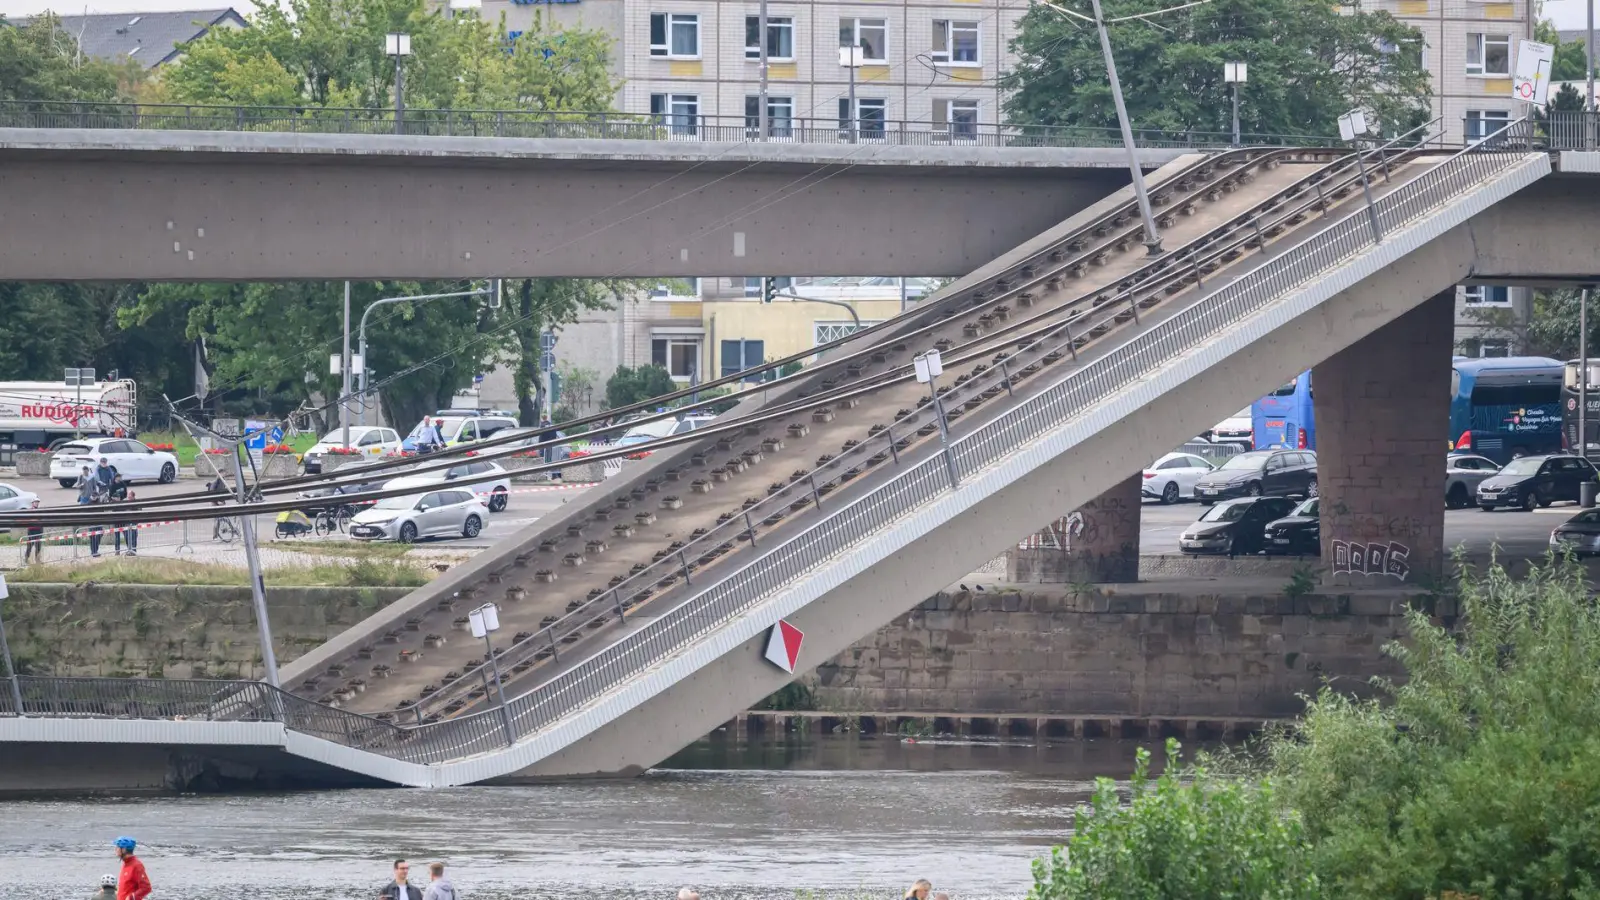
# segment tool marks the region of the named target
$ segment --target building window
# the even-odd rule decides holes
[[[769,61],[792,61],[794,57],[794,25],[792,17],[767,16],[767,56]],[[761,50],[758,36],[760,25],[760,16],[746,16],[746,40],[745,55],[748,60],[760,60]]]
[[[1489,358],[1501,358],[1510,356],[1510,349],[1509,342],[1504,339],[1490,339],[1480,342],[1478,349],[1478,357]]]
[[[695,300],[701,297],[699,277],[686,279],[671,279],[659,282],[650,290],[651,299],[670,300]]]
[[[787,138],[792,136],[793,98],[789,97],[768,95],[768,137]],[[760,125],[759,111],[760,107],[760,95],[747,95],[745,99],[745,113],[747,137],[754,138],[759,137]]]
[[[698,15],[681,13],[652,13],[650,19],[650,56],[683,59],[694,59],[700,56],[700,36]]]
[[[933,129],[936,134],[946,134],[950,140],[973,140],[977,138],[978,101],[958,99],[939,99],[934,101]]]
[[[883,139],[885,135],[886,107],[886,100],[882,98],[857,98],[857,133],[859,138],[863,140]],[[848,97],[840,97],[838,101],[838,111],[840,133],[848,133],[851,119]]]
[[[744,282],[744,288],[743,295],[747,298],[760,298],[763,279],[759,277],[745,277]],[[770,279],[775,283],[775,289],[779,291],[788,291],[793,289],[793,277],[781,276]]]
[[[886,41],[887,35],[887,24],[885,19],[842,18],[840,22],[840,46],[845,47],[860,45],[862,52],[862,62],[869,63],[887,63]]]
[[[720,344],[720,377],[727,377],[758,366],[764,362],[764,340],[722,340]],[[752,375],[747,380],[760,380],[760,375]]]
[[[1499,76],[1510,76],[1510,35],[1501,34],[1467,33],[1467,46],[1466,73],[1470,75]]]
[[[651,364],[666,369],[674,380],[692,382],[698,382],[698,364],[700,356],[700,337],[653,337],[652,342]]]
[[[1509,124],[1509,112],[1502,110],[1469,110],[1466,115],[1465,126],[1465,136],[1468,141],[1480,141],[1495,133]]]
[[[979,49],[981,44],[978,22],[971,21],[934,20],[931,59],[935,64],[962,65],[980,65]]]
[[[652,94],[650,111],[655,122],[669,126],[674,135],[692,136],[696,134],[699,121],[698,96],[693,94]]]
[[[1511,306],[1510,288],[1502,285],[1471,285],[1463,287],[1463,298],[1465,303],[1472,306]]]
[[[813,322],[814,332],[814,345],[818,346],[838,340],[853,334],[858,330],[880,324],[880,321],[863,321],[858,327],[853,321],[817,321]]]

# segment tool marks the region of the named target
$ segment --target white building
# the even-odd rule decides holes
[[[798,128],[848,130],[850,68],[843,65],[838,48],[859,42],[862,64],[855,70],[860,134],[869,140],[875,130],[906,128],[959,139],[1000,121],[1000,77],[1016,63],[1009,46],[1028,0],[869,0],[853,3],[772,0],[768,8],[769,137],[779,140],[795,136]],[[513,0],[483,0],[483,16],[494,22],[504,13],[509,32],[530,28],[535,10],[558,23],[606,30],[616,37],[615,73],[626,81],[617,103],[624,112],[665,116],[688,136],[705,127],[758,132],[760,83],[759,6],[750,0],[583,0],[561,3],[524,3]]]

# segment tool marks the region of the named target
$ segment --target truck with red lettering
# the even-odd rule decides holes
[[[73,387],[62,382],[18,381],[0,382],[0,448],[8,457],[13,451],[56,447],[78,436],[133,436],[136,422],[137,388],[133,380],[123,379]]]

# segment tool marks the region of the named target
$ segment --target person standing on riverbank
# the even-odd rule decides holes
[[[423,900],[460,900],[460,897],[449,880],[444,875],[445,866],[441,861],[429,864],[430,882],[428,886],[423,892]]]
[[[117,900],[117,895],[116,891],[118,883],[117,876],[108,874],[102,877],[100,884],[100,889],[96,894],[92,895],[91,900]]]
[[[153,890],[143,862],[135,856],[136,842],[133,838],[124,836],[116,839],[115,843],[117,856],[122,862],[116,889],[116,900],[145,900]]]
[[[393,874],[393,879],[383,890],[380,894],[380,900],[423,900],[422,891],[409,883],[409,865],[405,859],[398,859],[394,861]]]
[[[930,895],[932,891],[932,887],[931,882],[926,879],[917,879],[911,888],[907,890],[904,896],[904,900],[930,900]]]

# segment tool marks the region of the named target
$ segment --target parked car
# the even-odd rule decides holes
[[[1232,556],[1258,553],[1262,548],[1266,523],[1287,515],[1294,507],[1293,501],[1283,497],[1246,497],[1224,501],[1213,506],[1180,535],[1179,548],[1181,552],[1195,554],[1224,554]]]
[[[1583,511],[1560,525],[1550,533],[1549,548],[1558,553],[1572,552],[1575,556],[1600,555],[1600,508]]]
[[[470,478],[471,482],[461,486],[483,497],[490,512],[501,512],[507,508],[510,489],[510,478],[505,469],[494,462],[479,460],[473,460],[452,467],[442,472],[403,476],[388,482],[385,489],[394,490],[435,487]]]
[[[1213,466],[1203,458],[1186,453],[1176,452],[1164,455],[1143,471],[1141,490],[1143,496],[1158,499],[1165,504],[1175,503],[1182,499],[1193,499],[1195,483],[1201,477],[1213,471]]]
[[[433,415],[425,416],[402,441],[402,450],[417,451],[417,440],[426,426],[436,421],[442,421],[441,433],[448,447],[483,439],[509,428],[516,428],[518,424],[517,417],[505,414],[481,414],[470,411],[465,413],[459,410],[442,410]]]
[[[50,477],[56,479],[61,486],[70,488],[75,484],[84,466],[96,467],[102,457],[127,481],[156,481],[163,484],[171,483],[177,476],[178,459],[173,453],[153,450],[141,442],[133,439],[96,437],[76,440],[57,449],[50,462]]]
[[[1475,502],[1486,512],[1499,507],[1520,508],[1530,511],[1536,507],[1545,507],[1556,501],[1565,500],[1578,501],[1581,483],[1595,480],[1597,476],[1594,466],[1583,458],[1566,454],[1547,454],[1513,459],[1493,475],[1480,483]]]
[[[380,457],[386,454],[399,452],[401,448],[400,438],[394,429],[376,426],[351,426],[350,431],[350,447],[359,451],[367,457]],[[301,462],[306,474],[317,474],[321,472],[321,459],[331,449],[345,446],[342,428],[325,435],[302,455]]]
[[[337,487],[316,487],[298,492],[297,496],[302,499],[321,501],[307,506],[303,510],[309,513],[326,506],[330,506],[337,502],[346,505],[343,501],[335,501],[327,498],[342,497],[382,490],[392,477],[392,472],[386,471],[376,472],[356,483],[341,485]],[[351,466],[347,466],[338,470],[339,478],[359,477],[361,468],[371,463],[361,463]],[[363,507],[370,505],[370,501],[358,504]]]
[[[1213,443],[1233,443],[1241,446],[1247,451],[1254,449],[1252,408],[1248,406],[1214,426],[1211,430],[1203,435]]]
[[[1263,450],[1238,454],[1223,461],[1214,471],[1198,478],[1194,490],[1195,497],[1204,503],[1235,497],[1256,496],[1288,496],[1313,497],[1318,493],[1316,456],[1314,452],[1303,450]]]
[[[1266,554],[1320,555],[1320,539],[1319,498],[1314,497],[1303,501],[1286,516],[1268,522],[1263,531],[1263,549]]]
[[[1480,484],[1500,470],[1499,464],[1488,458],[1472,454],[1451,453],[1447,458],[1446,504],[1449,509],[1465,508],[1471,506]]]
[[[448,489],[413,495],[385,498],[351,518],[350,535],[359,540],[390,540],[406,543],[429,537],[458,535],[470,539],[480,534],[488,511],[482,499],[467,489]]]
[[[39,499],[38,495],[9,484],[0,483],[0,511],[28,510],[32,503]]]

